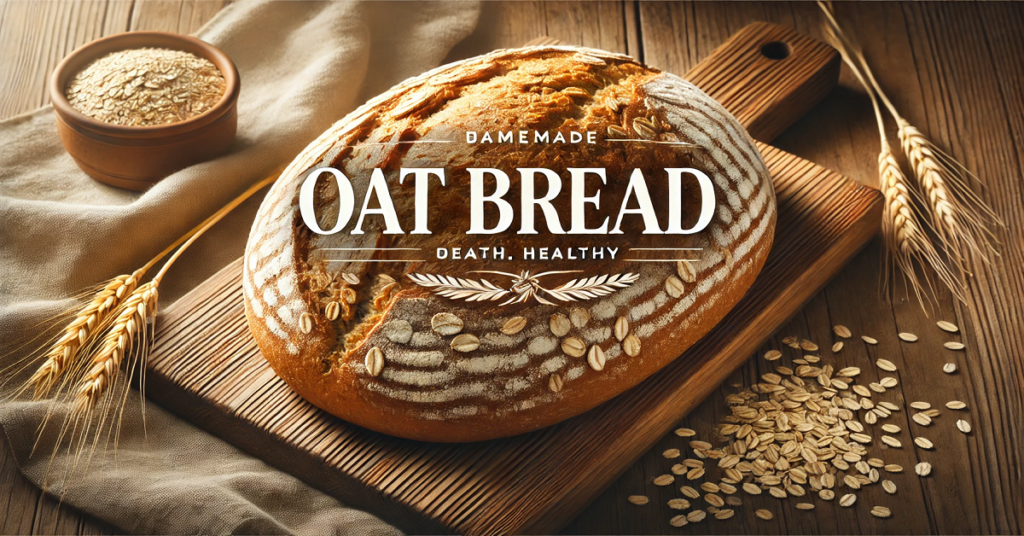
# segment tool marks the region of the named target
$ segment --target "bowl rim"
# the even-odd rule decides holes
[[[167,32],[153,31],[131,31],[111,35],[88,42],[67,55],[54,70],[49,83],[50,99],[56,113],[71,127],[77,126],[102,135],[125,138],[157,138],[182,134],[206,126],[230,111],[236,103],[240,88],[240,78],[236,67],[231,59],[220,49],[195,37]],[[198,48],[220,71],[225,79],[225,91],[219,101],[208,110],[194,117],[178,122],[159,125],[132,126],[107,123],[91,117],[75,109],[65,97],[64,86],[71,77],[93,61],[113,52],[144,47],[165,48],[195,53],[190,48]],[[174,47],[185,43],[190,47]]]

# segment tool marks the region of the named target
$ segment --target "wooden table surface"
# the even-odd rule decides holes
[[[572,533],[1024,533],[1024,270],[1024,35],[1024,3],[908,3],[839,4],[839,15],[858,34],[880,81],[903,114],[977,174],[987,186],[981,193],[1009,226],[998,231],[1003,260],[991,266],[975,266],[966,305],[944,295],[928,317],[915,301],[886,299],[880,292],[880,242],[876,239],[762,349],[782,348],[781,338],[791,334],[831,345],[831,326],[840,323],[880,341],[873,348],[851,341],[834,363],[868,368],[881,356],[898,364],[903,399],[928,401],[937,406],[954,399],[966,401],[974,431],[964,436],[952,425],[957,417],[947,410],[927,432],[937,449],[889,451],[908,469],[920,458],[935,465],[933,476],[897,475],[898,495],[887,498],[878,486],[863,492],[856,508],[820,503],[811,513],[794,509],[796,501],[746,497],[735,518],[672,529],[665,501],[679,493],[650,483],[674,463],[660,455],[667,448],[685,448],[685,440],[667,436],[564,529]],[[682,74],[743,25],[758,20],[777,22],[820,37],[818,9],[810,2],[736,3],[571,2],[561,3],[485,3],[479,31],[450,53],[453,60],[547,35],[565,42],[627,53],[657,68]],[[100,0],[64,1],[0,0],[0,119],[47,104],[45,84],[54,66],[70,51],[89,40],[130,29],[193,32],[228,2],[199,0]],[[869,185],[876,185],[877,134],[868,99],[845,70],[839,88],[772,144]],[[5,445],[0,452],[0,533],[113,533],[116,529],[43,495],[20,474]],[[724,396],[770,370],[763,358],[755,356],[682,423],[711,439],[716,421],[725,413]],[[872,503],[892,506],[894,518],[882,521],[867,515]],[[962,334],[950,337],[934,326],[938,318],[959,324]],[[630,494],[648,494],[652,502],[640,508],[625,501]],[[773,522],[758,521],[752,514],[756,507],[774,511]],[[967,351],[953,352],[941,347],[944,340],[964,341]],[[916,332],[922,339],[913,345],[899,341],[898,332]],[[945,362],[956,362],[960,372],[948,376],[940,370]]]

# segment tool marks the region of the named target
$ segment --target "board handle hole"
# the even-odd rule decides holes
[[[761,47],[760,51],[762,55],[772,60],[781,60],[787,58],[791,53],[791,49],[789,45],[784,42],[778,41],[774,41],[765,44]]]

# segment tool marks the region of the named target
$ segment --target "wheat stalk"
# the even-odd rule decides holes
[[[97,401],[105,392],[116,376],[124,357],[134,350],[133,343],[137,340],[139,331],[146,328],[148,320],[156,315],[158,298],[158,289],[159,281],[152,281],[138,287],[121,305],[118,313],[92,361],[91,367],[79,383],[74,411],[78,413],[87,413],[95,407]]]
[[[108,282],[95,294],[90,302],[76,312],[74,320],[64,329],[63,334],[51,347],[44,357],[44,361],[28,381],[34,388],[34,400],[44,398],[56,384],[78,353],[90,343],[96,334],[102,331],[110,315],[118,306],[126,295],[132,294],[146,270],[140,269],[129,275],[122,275],[114,278]]]
[[[883,112],[879,103],[879,95],[875,87],[868,82],[860,64],[851,57],[852,51],[858,48],[849,40],[836,21],[830,3],[817,2],[830,23],[826,28],[829,38],[870,98],[878,128],[881,148],[878,158],[880,187],[885,200],[882,219],[882,233],[885,246],[885,264],[899,269],[922,304],[936,292],[927,274],[919,278],[917,270],[918,265],[930,267],[942,283],[960,300],[964,300],[964,287],[931,241],[930,236],[936,229],[919,213],[912,190],[893,153],[885,130]],[[885,273],[885,288],[889,289],[889,269]]]
[[[117,308],[117,312],[106,335],[91,360],[91,365],[85,375],[79,379],[75,392],[75,408],[73,413],[77,415],[87,415],[96,407],[97,401],[103,397],[121,370],[121,363],[129,356],[144,356],[148,354],[150,339],[144,339],[140,347],[135,346],[150,323],[155,321],[158,305],[158,287],[169,269],[188,248],[209,229],[240,204],[257,192],[277,179],[278,173],[258,182],[234,199],[173,244],[157,258],[161,258],[173,247],[173,252],[151,281],[135,288]],[[133,361],[131,368],[144,369],[144,363]],[[152,261],[143,268],[147,271],[156,261]]]
[[[999,257],[994,235],[987,227],[988,222],[1006,227],[993,209],[968,187],[969,181],[978,179],[964,166],[940,149],[901,115],[875,78],[859,45],[839,25],[830,2],[818,2],[829,23],[828,29],[834,43],[865,89],[879,99],[897,123],[901,146],[914,172],[916,182],[924,194],[926,208],[935,231],[948,255],[963,273],[967,272],[965,261],[968,252],[972,252],[988,263],[990,253]]]
[[[119,276],[106,283],[93,293],[89,302],[75,312],[74,318],[44,355],[43,363],[19,392],[34,388],[36,398],[53,394],[53,402],[39,426],[35,452],[57,407],[58,395],[68,394],[72,404],[57,435],[53,455],[67,442],[68,452],[74,452],[73,461],[66,470],[64,482],[70,481],[91,436],[94,453],[109,417],[108,440],[112,435],[115,451],[130,384],[125,382],[122,397],[111,396],[111,388],[125,371],[130,379],[138,369],[142,375],[140,389],[144,398],[145,358],[152,342],[151,335],[158,307],[158,287],[169,269],[197,239],[239,205],[278,178],[278,172],[255,184],[181,237],[132,274]],[[167,260],[151,281],[140,285],[142,277],[168,254]]]
[[[991,209],[972,191],[966,186],[967,177],[964,168],[940,150],[917,129],[902,118],[897,117],[898,133],[902,147],[915,173],[919,186],[927,198],[933,224],[940,238],[963,269],[966,252],[971,251],[985,261],[989,262],[989,253],[1000,256],[993,243],[995,237],[985,225],[985,220],[1003,225]]]
[[[885,199],[883,209],[882,232],[886,248],[886,264],[895,265],[909,282],[919,301],[924,303],[926,294],[921,294],[926,286],[917,275],[917,264],[930,266],[941,280],[958,298],[963,299],[962,285],[945,262],[928,237],[928,229],[917,213],[907,186],[907,180],[893,154],[887,140],[883,137],[882,146],[878,159],[881,189]],[[935,291],[926,275],[924,279],[931,296]],[[885,283],[888,288],[888,275]]]

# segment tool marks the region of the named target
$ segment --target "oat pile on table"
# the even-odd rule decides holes
[[[898,391],[897,365],[885,359],[875,360],[879,381],[861,381],[862,369],[852,366],[835,370],[831,364],[823,364],[817,343],[788,336],[782,342],[800,355],[791,359],[792,367],[779,365],[774,371],[762,375],[759,382],[724,399],[731,412],[716,427],[723,446],[696,439],[696,430],[679,427],[674,434],[687,439],[692,456],[674,464],[668,473],[653,478],[653,485],[666,488],[677,486],[682,496],[668,499],[666,505],[674,512],[668,523],[675,528],[702,521],[710,515],[719,521],[734,517],[745,496],[758,496],[766,493],[779,500],[795,499],[797,510],[811,511],[822,501],[837,501],[840,507],[855,507],[860,489],[878,483],[889,496],[898,492],[892,475],[904,472],[904,468],[881,457],[907,446],[925,451],[935,450],[935,444],[922,434],[941,413],[926,401],[914,401],[905,406]],[[832,328],[837,340],[830,348],[835,355],[854,334],[843,325]],[[889,420],[894,413],[913,410],[911,420],[916,426],[906,432]],[[871,506],[870,513],[879,519],[892,517],[897,503]],[[920,478],[932,474],[932,464],[921,460],[913,469]],[[683,449],[671,448],[661,453],[665,459],[675,460],[684,456]],[[641,507],[652,502],[647,495],[630,495],[628,501]],[[773,349],[764,354],[764,359],[774,363],[785,356],[782,350]],[[756,518],[767,521],[774,518],[773,511],[763,508],[754,511]],[[964,401],[946,401],[946,408],[953,411],[967,410]],[[958,419],[955,426],[967,435],[972,427],[966,419]],[[908,344],[919,340],[915,334],[899,333],[899,339]],[[950,334],[960,330],[945,320],[937,325]],[[878,345],[877,339],[865,335],[860,338],[867,345]],[[947,349],[963,349],[963,344],[945,344]]]

